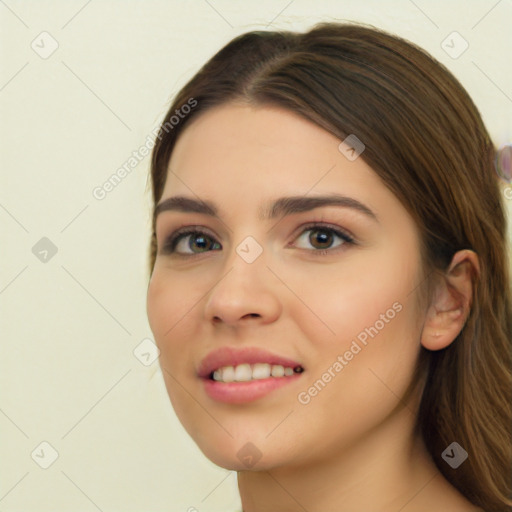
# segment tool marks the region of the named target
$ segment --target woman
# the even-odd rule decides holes
[[[456,79],[422,50],[401,39],[369,27],[327,23],[302,34],[287,32],[253,32],[237,37],[213,57],[180,91],[164,120],[153,152],[151,173],[154,204],[147,305],[149,321],[161,353],[160,362],[170,400],[182,424],[206,456],[220,466],[237,471],[243,512],[278,511],[503,511],[511,508],[511,292],[507,257],[505,212],[494,164],[496,152],[474,104]]]

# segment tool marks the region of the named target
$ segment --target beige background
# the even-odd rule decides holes
[[[0,78],[0,136],[1,160],[0,213],[1,233],[0,297],[2,345],[0,364],[1,511],[234,511],[239,507],[235,473],[212,466],[185,433],[171,409],[156,360],[152,365],[151,340],[136,349],[151,334],[145,312],[147,239],[149,235],[150,199],[147,187],[148,156],[100,201],[92,194],[143,145],[164,114],[171,97],[213,52],[239,33],[256,28],[304,29],[321,20],[360,20],[394,32],[418,43],[444,64],[462,81],[481,111],[496,144],[512,142],[512,69],[510,65],[512,0],[431,1],[291,0],[91,1],[58,1],[48,2],[0,0],[1,57]],[[455,30],[470,44],[459,58],[451,58],[440,45]],[[58,251],[53,257],[48,241],[38,242],[46,236]],[[464,43],[459,38],[452,53]]]

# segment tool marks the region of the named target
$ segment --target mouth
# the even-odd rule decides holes
[[[260,363],[252,364],[244,363],[236,366],[225,366],[212,371],[208,376],[210,380],[227,383],[232,382],[249,382],[255,380],[261,380],[271,378],[279,378],[292,376],[296,373],[301,373],[305,370],[299,364],[294,367],[279,365],[271,365],[267,363]]]
[[[203,360],[198,371],[198,376],[202,379],[206,394],[214,400],[226,403],[239,404],[258,400],[273,391],[297,380],[305,370],[303,365],[291,359],[280,356],[255,348],[235,349],[228,346],[209,353]]]

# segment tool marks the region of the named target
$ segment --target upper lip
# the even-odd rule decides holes
[[[223,347],[212,351],[206,355],[199,365],[198,372],[199,377],[204,378],[209,378],[212,372],[224,366],[235,366],[246,363],[248,364],[265,363],[272,365],[280,365],[293,368],[302,365],[298,362],[291,359],[277,355],[265,350],[255,347],[239,348],[227,347]]]

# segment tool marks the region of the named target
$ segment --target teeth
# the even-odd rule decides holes
[[[280,365],[273,365],[271,371],[272,378],[273,377],[280,377],[284,376],[284,367]]]
[[[222,371],[222,380],[225,382],[233,382],[235,379],[235,371],[233,366],[228,366],[230,367],[225,367],[221,369]]]
[[[252,370],[252,378],[255,379],[262,379],[267,378],[271,376],[271,368],[269,364],[265,363],[258,363],[253,365]]]
[[[231,382],[235,381],[240,382],[245,382],[273,377],[281,377],[294,375],[293,374],[297,372],[292,367],[284,367],[281,365],[272,365],[265,363],[249,364],[246,363],[235,366],[237,367],[229,366],[221,367],[213,372],[212,376],[214,381],[227,382]],[[298,374],[303,371],[302,367],[298,366],[296,369]]]
[[[235,367],[234,372],[235,377],[234,378],[235,381],[243,382],[248,381],[252,379],[252,370],[250,365],[248,364],[242,364]],[[223,371],[223,377],[225,373]]]

